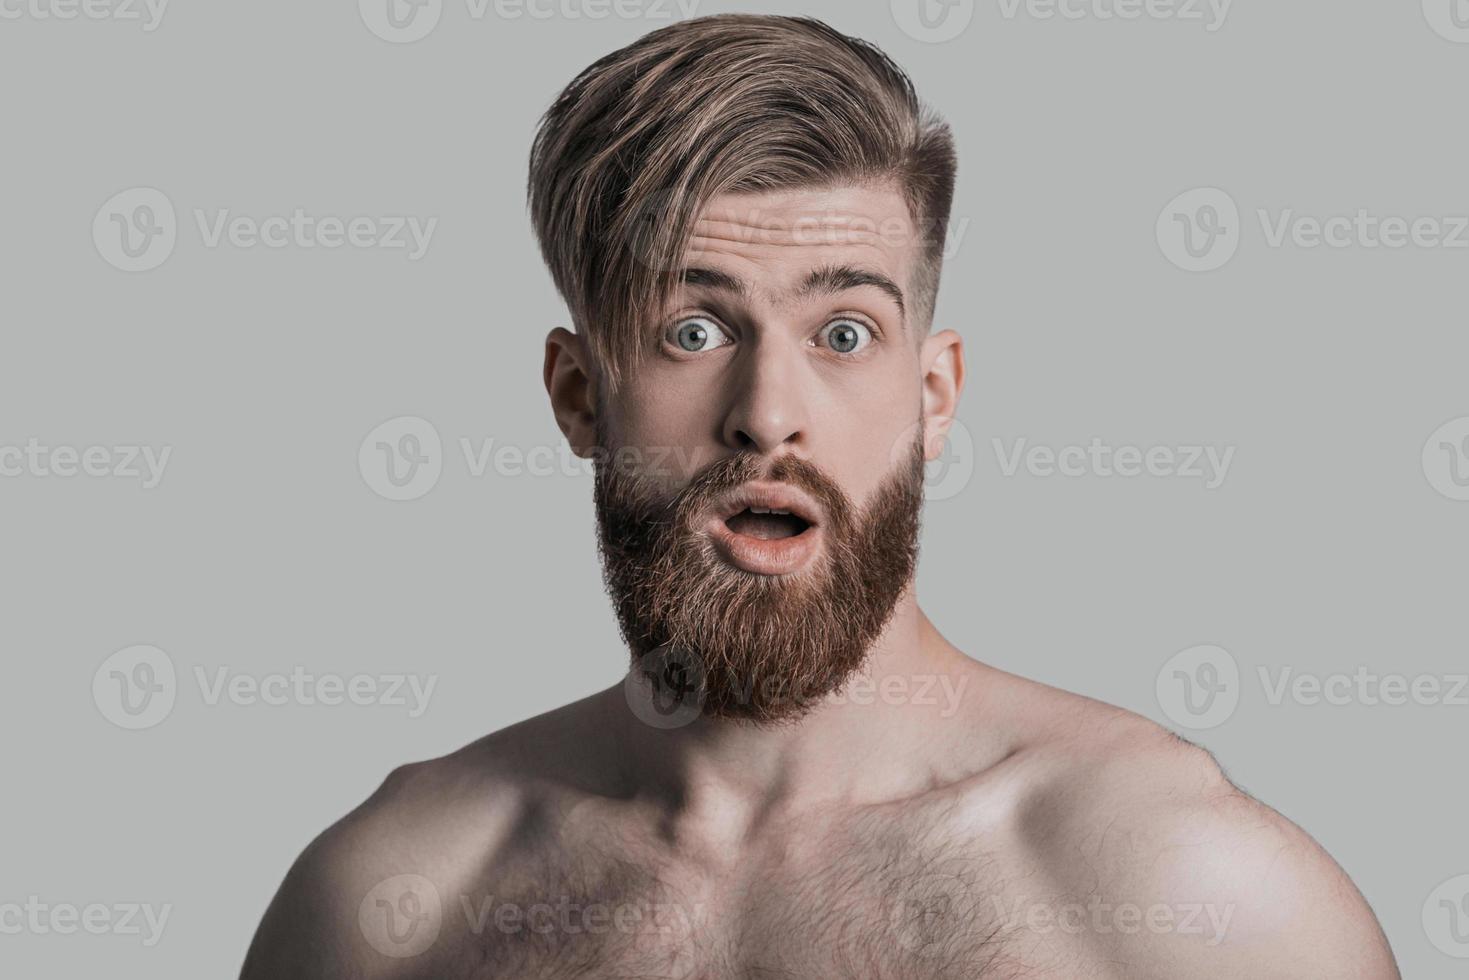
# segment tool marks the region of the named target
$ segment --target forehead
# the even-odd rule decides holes
[[[918,253],[916,226],[896,185],[872,184],[726,194],[713,198],[698,215],[685,255],[685,267],[713,268],[757,277],[764,290],[785,291],[794,289],[814,269],[838,264],[871,270],[906,285]]]

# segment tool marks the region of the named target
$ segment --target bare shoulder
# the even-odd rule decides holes
[[[1039,685],[1022,692],[1035,718],[1051,719],[1034,727],[1032,742],[1021,752],[1015,826],[1024,850],[1066,909],[1098,962],[1125,977],[1352,978],[1382,980],[1399,977],[1390,950],[1373,913],[1346,873],[1303,829],[1231,784],[1211,754],[1132,712]]]
[[[434,957],[430,950],[441,926],[453,917],[452,896],[467,892],[495,866],[499,856],[523,843],[522,837],[556,793],[550,785],[558,779],[575,779],[575,773],[537,772],[538,742],[562,737],[581,708],[574,704],[498,732],[446,756],[398,767],[367,800],[312,840],[291,867],[258,928],[242,969],[241,979],[398,980],[434,975]]]

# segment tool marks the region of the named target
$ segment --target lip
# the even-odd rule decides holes
[[[823,530],[817,516],[820,511],[809,497],[792,487],[783,484],[749,483],[721,499],[715,507],[706,529],[715,546],[728,561],[747,572],[765,575],[784,575],[798,571],[809,563],[820,546]],[[749,507],[756,507],[785,510],[804,520],[808,525],[800,534],[785,538],[763,539],[734,532],[725,523],[726,519]]]

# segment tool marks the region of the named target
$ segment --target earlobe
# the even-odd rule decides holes
[[[582,458],[588,458],[596,447],[596,402],[589,353],[583,337],[558,326],[547,334],[543,367],[543,379],[557,424],[575,454]]]
[[[944,438],[954,419],[963,387],[965,373],[962,338],[954,330],[944,330],[930,335],[924,342],[921,354],[923,397],[925,457],[931,461],[942,456]]]

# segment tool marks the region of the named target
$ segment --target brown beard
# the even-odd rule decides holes
[[[923,496],[924,456],[921,425],[906,457],[896,464],[860,515],[839,487],[810,462],[786,454],[769,465],[758,452],[740,452],[705,467],[670,499],[643,475],[596,458],[595,503],[604,580],[636,667],[646,674],[658,697],[674,696],[686,710],[692,698],[699,714],[766,725],[797,720],[862,666],[914,573]],[[786,482],[808,492],[820,506],[823,549],[811,566],[790,577],[759,575],[728,565],[696,523],[718,499],[755,478]]]

